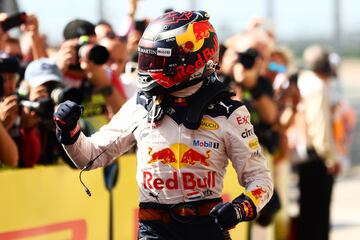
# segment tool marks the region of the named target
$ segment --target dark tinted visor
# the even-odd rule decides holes
[[[139,71],[152,71],[154,72],[163,70],[163,69],[165,62],[165,58],[166,57],[149,54],[141,53],[140,51],[138,59],[138,67]]]

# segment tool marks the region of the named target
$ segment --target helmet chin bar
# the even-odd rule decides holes
[[[139,80],[140,78],[145,80],[141,81],[144,82],[150,83],[148,85],[140,83],[138,88],[141,91],[148,97],[156,96],[161,95],[168,95],[176,91],[178,91],[196,84],[202,81],[204,81],[208,79],[206,78],[199,78],[193,79],[190,81],[182,82],[169,88],[166,88],[157,83],[148,73],[138,73]]]

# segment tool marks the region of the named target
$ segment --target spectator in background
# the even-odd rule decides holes
[[[335,176],[340,172],[339,156],[334,145],[334,140],[331,125],[331,112],[329,98],[329,83],[332,75],[332,71],[329,59],[329,51],[319,45],[313,45],[306,48],[303,55],[303,60],[306,70],[302,71],[299,76],[298,83],[302,100],[304,117],[306,126],[307,144],[308,148],[306,161],[299,165],[300,210],[299,223],[299,240],[328,240],[330,227],[330,207],[332,190]]]
[[[254,125],[254,131],[258,138],[264,152],[269,159],[273,160],[274,156],[279,149],[279,133],[277,128],[278,114],[278,108],[274,98],[274,92],[270,80],[263,76],[263,72],[267,65],[271,50],[271,46],[267,44],[267,34],[259,35],[259,32],[248,31],[234,36],[225,42],[227,49],[224,54],[222,70],[224,81],[229,83],[236,94],[235,98],[239,99],[244,102],[247,106],[251,115],[251,120]],[[276,212],[280,209],[280,203],[279,196],[275,187],[274,193],[268,205],[264,208],[257,221],[261,226],[269,226],[272,222]],[[262,231],[270,231],[266,228],[260,228],[256,231],[251,231],[254,237]]]
[[[137,91],[137,87],[138,69],[138,54],[134,55],[133,55],[125,65],[125,70],[123,74],[121,74],[121,81],[127,98],[131,98],[135,93]]]
[[[46,39],[40,34],[39,29],[39,25],[38,20],[35,14],[27,14],[26,17],[25,23],[21,24],[19,27],[22,33],[19,38],[11,36],[6,32],[0,33],[1,37],[0,50],[8,54],[9,56],[18,58],[20,62],[19,75],[20,73],[20,79],[19,84],[23,78],[25,69],[28,63],[33,60],[47,56],[46,47]],[[0,21],[3,21],[9,17],[6,13],[0,13]]]
[[[67,156],[57,141],[55,133],[55,127],[52,121],[52,117],[54,109],[54,103],[50,95],[55,87],[60,87],[63,81],[63,77],[61,72],[54,61],[48,58],[41,58],[30,63],[26,69],[25,74],[25,78],[20,88],[19,93],[25,95],[30,102],[35,102],[41,105],[37,107],[27,107],[28,105],[26,101],[24,103],[24,113],[22,116],[22,128],[28,132],[32,132],[32,138],[35,143],[33,148],[37,149],[38,159],[34,162],[37,164],[43,164],[45,165],[57,163],[60,157],[66,162],[73,166],[72,162]]]
[[[14,167],[16,167],[18,163],[18,159],[19,155],[18,154],[18,150],[16,144],[6,130],[1,122],[0,123],[0,143],[1,141],[0,148],[0,169],[2,165],[4,165]]]
[[[341,62],[341,58],[336,52],[331,52],[329,55],[329,59],[332,71],[332,76],[330,81],[329,88],[330,93],[329,93],[331,109],[332,117],[332,123],[334,138],[337,150],[340,156],[341,163],[343,172],[346,172],[350,166],[350,158],[349,154],[350,148],[352,141],[352,132],[355,127],[356,123],[356,114],[353,108],[348,101],[344,95],[342,87],[342,80],[338,73],[340,66]]]
[[[47,57],[46,46],[46,38],[45,36],[40,34],[39,29],[39,24],[37,16],[34,14],[27,14],[26,20],[25,24],[20,25],[20,29],[25,33],[23,34],[21,42],[23,42],[27,41],[28,42],[27,46],[28,46],[27,50],[24,46],[23,53],[24,60],[23,58],[23,60],[28,62],[37,59],[45,57]]]
[[[100,22],[96,24],[95,29],[95,33],[98,40],[100,40],[106,37],[113,38],[117,37],[115,32],[111,24],[105,21],[100,21]]]
[[[103,64],[97,64],[90,60],[88,55],[89,51],[96,43],[95,25],[85,20],[79,19],[74,19],[66,24],[63,32],[65,41],[62,43],[59,51],[55,57],[57,64],[63,73],[66,86],[79,87],[85,95],[84,104],[91,104],[93,109],[95,105],[104,107],[101,108],[107,111],[95,114],[105,115],[109,118],[119,110],[125,99],[121,96],[117,90],[113,89],[112,74],[110,69],[106,69]],[[86,45],[85,47],[81,48],[82,53],[79,52],[79,46]]]
[[[265,39],[257,39],[255,34],[254,36],[252,32],[247,32],[240,35],[236,35],[235,39],[231,38],[227,46],[228,48],[224,54],[222,71],[223,71],[225,82],[228,82],[237,93],[236,98],[246,101],[251,105],[252,113],[252,117],[255,127],[255,132],[257,132],[260,142],[266,147],[268,151],[273,153],[276,148],[274,139],[266,138],[270,135],[265,133],[271,130],[273,125],[277,122],[278,116],[278,111],[277,106],[274,100],[274,94],[272,86],[269,80],[262,75],[262,70],[264,65],[268,65],[263,56],[270,55]]]
[[[13,58],[8,58],[4,53],[1,59],[0,57],[0,167],[2,164],[6,165],[16,167],[18,163],[19,156],[17,147],[15,142],[10,134],[13,127],[18,119],[18,108],[19,108],[16,95],[15,94],[16,86],[18,78],[17,70],[19,65],[17,59]]]
[[[19,68],[19,63],[16,59],[9,57],[3,57],[1,64],[4,67],[1,72],[1,82],[2,90],[0,104],[0,119],[3,125],[7,130],[17,145],[19,157],[19,167],[31,167],[38,162],[40,149],[39,148],[39,140],[36,138],[35,133],[32,128],[27,128],[27,124],[33,121],[33,116],[27,107],[20,107],[20,102],[16,92],[16,87],[19,76],[17,72]]]

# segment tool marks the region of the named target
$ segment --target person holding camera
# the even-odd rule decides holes
[[[172,11],[157,18],[151,22],[139,42],[138,81],[139,88],[137,94],[126,102],[110,122],[90,137],[86,137],[80,130],[78,120],[85,108],[69,100],[61,104],[54,114],[59,140],[76,165],[84,171],[111,164],[115,158],[137,145],[137,179],[140,192],[139,226],[138,239],[224,240],[230,238],[228,231],[240,222],[254,220],[262,208],[266,205],[272,194],[273,186],[271,176],[252,126],[247,108],[239,101],[231,100],[231,94],[226,86],[218,80],[216,73],[219,51],[217,33],[210,23],[208,13],[201,11],[176,12]],[[237,174],[239,182],[247,190],[230,202],[223,202],[221,198],[224,176],[230,159]]]
[[[18,160],[19,156],[18,151],[16,144],[9,134],[6,129],[0,121],[0,143],[1,141],[0,148],[0,168],[4,165],[8,166],[15,167],[18,165]]]
[[[1,144],[0,149],[0,164],[16,167],[18,163],[19,155],[16,143],[12,138],[10,134],[15,123],[18,119],[18,107],[19,109],[17,98],[15,94],[16,88],[16,84],[18,79],[18,75],[16,71],[18,68],[18,63],[17,59],[12,58],[8,58],[6,54],[0,58],[0,140]]]
[[[85,20],[79,19],[75,19],[66,24],[64,31],[64,36],[65,40],[62,44],[59,51],[56,55],[56,62],[64,75],[64,83],[68,86],[80,88],[83,94],[84,104],[90,106],[88,110],[93,109],[91,116],[103,115],[109,119],[119,110],[125,100],[120,94],[117,89],[113,87],[112,76],[112,70],[103,65],[108,61],[109,53],[105,47],[101,46],[96,43],[95,26],[91,23]],[[98,113],[99,106],[103,110]]]
[[[72,95],[66,94],[72,90],[63,86],[63,77],[61,72],[54,61],[48,58],[41,58],[30,63],[26,69],[25,74],[25,78],[19,90],[20,98],[21,98],[20,105],[24,107],[21,115],[22,123],[22,128],[26,131],[33,131],[38,143],[39,155],[38,161],[35,163],[45,165],[57,163],[59,157],[71,166],[74,166],[62,149],[56,138],[55,131],[55,127],[52,120],[55,105],[62,101],[63,101],[64,95],[66,99]],[[70,98],[74,100],[76,98]]]
[[[260,145],[262,146],[266,155],[272,162],[279,149],[279,133],[277,128],[278,116],[278,107],[274,97],[274,91],[270,80],[263,76],[263,69],[268,63],[268,59],[270,52],[270,46],[267,44],[265,32],[260,38],[258,31],[262,30],[256,30],[256,32],[248,31],[235,36],[231,38],[225,43],[227,48],[223,56],[222,75],[224,82],[230,85],[233,91],[236,93],[235,98],[241,100],[249,109],[251,116],[252,123],[254,124],[254,131],[258,137]],[[275,214],[281,207],[279,196],[275,187],[274,193],[268,204],[259,215],[256,221],[260,225],[265,227],[270,225],[274,218]],[[256,235],[260,231],[254,231],[253,234]],[[261,231],[267,231],[264,227]]]
[[[17,59],[6,56],[0,60],[0,120],[5,128],[17,145],[19,158],[18,164],[19,166],[30,167],[34,165],[38,161],[39,157],[38,138],[37,139],[33,130],[24,128],[22,118],[26,116],[24,109],[20,105],[19,97],[16,92],[16,87],[19,76],[18,72],[19,68],[19,63]]]

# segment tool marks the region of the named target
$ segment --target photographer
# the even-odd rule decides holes
[[[0,46],[2,51],[5,47],[6,39],[10,37],[7,31],[17,27],[24,33],[23,38],[27,39],[29,47],[29,51],[25,53],[25,56],[28,61],[31,61],[32,59],[36,59],[47,56],[44,38],[40,35],[39,28],[39,23],[36,15],[23,12],[19,12],[12,15],[8,15],[5,13],[0,13],[0,28],[1,28],[0,32],[2,43]]]
[[[267,44],[266,38],[262,39],[258,37],[258,33],[246,32],[235,37],[236,41],[230,39],[234,44],[227,44],[228,49],[225,51],[223,59],[223,73],[224,81],[230,85],[236,94],[236,98],[244,102],[249,109],[251,116],[251,120],[254,125],[254,131],[259,138],[259,142],[265,150],[266,155],[273,161],[274,156],[279,149],[279,133],[277,128],[278,114],[278,107],[274,99],[274,92],[270,81],[262,75],[262,70],[267,64],[268,56],[270,53],[270,48]],[[269,203],[260,215],[256,222],[263,226],[267,226],[271,223],[273,218],[280,207],[280,201],[276,189]]]
[[[0,169],[3,164],[9,166],[16,167],[18,163],[18,152],[16,144],[8,133],[7,131],[2,124],[1,122],[0,125],[0,143],[1,141],[0,148]]]
[[[84,94],[84,105],[90,105],[89,110],[96,113],[92,115],[101,115],[105,116],[109,119],[118,111],[125,100],[113,86],[111,75],[112,75],[111,69],[103,67],[108,59],[109,54],[105,47],[100,46],[96,44],[95,28],[93,24],[84,20],[76,19],[69,22],[64,29],[64,36],[65,40],[61,46],[56,58],[56,62],[64,75],[64,81],[65,85],[80,88]],[[95,107],[106,110],[102,112],[92,111]]]
[[[19,156],[18,151],[16,144],[9,134],[10,129],[12,128],[18,116],[18,108],[17,99],[14,94],[16,89],[16,84],[18,77],[16,71],[18,68],[18,63],[17,59],[10,59],[5,57],[0,59],[0,144],[0,167],[2,164],[15,167],[18,163]]]
[[[66,163],[68,159],[56,139],[55,130],[52,120],[52,115],[54,111],[54,88],[62,83],[62,74],[53,60],[46,58],[41,58],[30,63],[26,69],[25,74],[25,78],[19,90],[20,98],[20,105],[22,106],[21,117],[21,131],[28,133],[33,141],[33,148],[37,154],[37,160],[32,163],[34,164],[43,164],[47,165],[56,163],[59,157],[62,157]],[[20,166],[30,167],[27,160],[20,162]],[[22,142],[25,144],[19,148],[26,148],[27,142]]]

